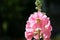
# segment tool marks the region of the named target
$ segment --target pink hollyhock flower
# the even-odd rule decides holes
[[[48,17],[44,14],[42,13],[44,12],[38,12],[40,11],[36,12],[33,14],[32,13],[28,20],[26,26],[25,30],[26,28],[25,36],[27,40],[31,40],[33,36],[36,40],[37,39],[42,38],[43,36],[44,40],[50,40],[50,37],[52,29],[50,22],[49,17]],[[42,34],[43,34],[43,35],[42,36]]]

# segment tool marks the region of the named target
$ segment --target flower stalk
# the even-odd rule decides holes
[[[41,0],[36,0],[36,2],[35,3],[37,12],[35,12],[32,14],[30,16],[27,21],[26,27],[25,30],[26,30],[25,33],[25,38],[28,40],[32,40],[33,36],[36,40],[41,40],[39,39],[43,38],[43,40],[50,40],[51,33],[52,29],[52,27],[50,23],[50,18],[48,17],[47,16],[44,12],[41,12],[41,6],[42,8]]]
[[[37,40],[40,40],[40,30],[38,30],[39,39]]]
[[[42,5],[41,0],[36,0],[35,4],[36,6],[36,10],[41,11],[41,9]]]

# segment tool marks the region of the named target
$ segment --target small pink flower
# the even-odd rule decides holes
[[[41,38],[43,36],[44,40],[48,40],[46,39],[51,40],[47,38],[50,38],[51,33],[52,29],[50,22],[49,17],[48,17],[44,14],[42,13],[44,12],[38,12],[40,11],[36,12],[33,14],[32,13],[28,20],[26,25],[26,29],[25,36],[27,40],[31,40],[33,36],[35,39]],[[38,30],[39,30],[40,33],[38,35]],[[39,29],[37,30],[35,29]],[[40,38],[39,36],[40,34]],[[35,34],[36,34],[36,35],[35,36]],[[42,35],[42,34],[43,34],[44,35]]]

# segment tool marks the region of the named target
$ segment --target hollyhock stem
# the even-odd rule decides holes
[[[40,40],[40,30],[38,30],[39,39],[37,40]]]
[[[38,28],[37,32],[38,30],[39,39],[37,40],[40,40],[40,30]]]
[[[41,7],[42,5],[41,0],[36,0],[35,4],[36,6],[36,10],[41,11]]]

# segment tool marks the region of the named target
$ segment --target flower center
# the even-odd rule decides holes
[[[43,34],[41,32],[40,28],[37,28],[34,33],[34,36],[39,35],[39,39],[36,40],[41,40],[42,37],[43,39]]]
[[[41,29],[37,28],[34,33],[34,36],[38,35],[39,37],[39,39],[38,40],[40,39],[40,30]]]
[[[40,30],[41,29],[37,28],[34,33],[36,36],[37,34],[40,35]]]
[[[40,19],[36,19],[37,23],[40,23],[41,20]]]

